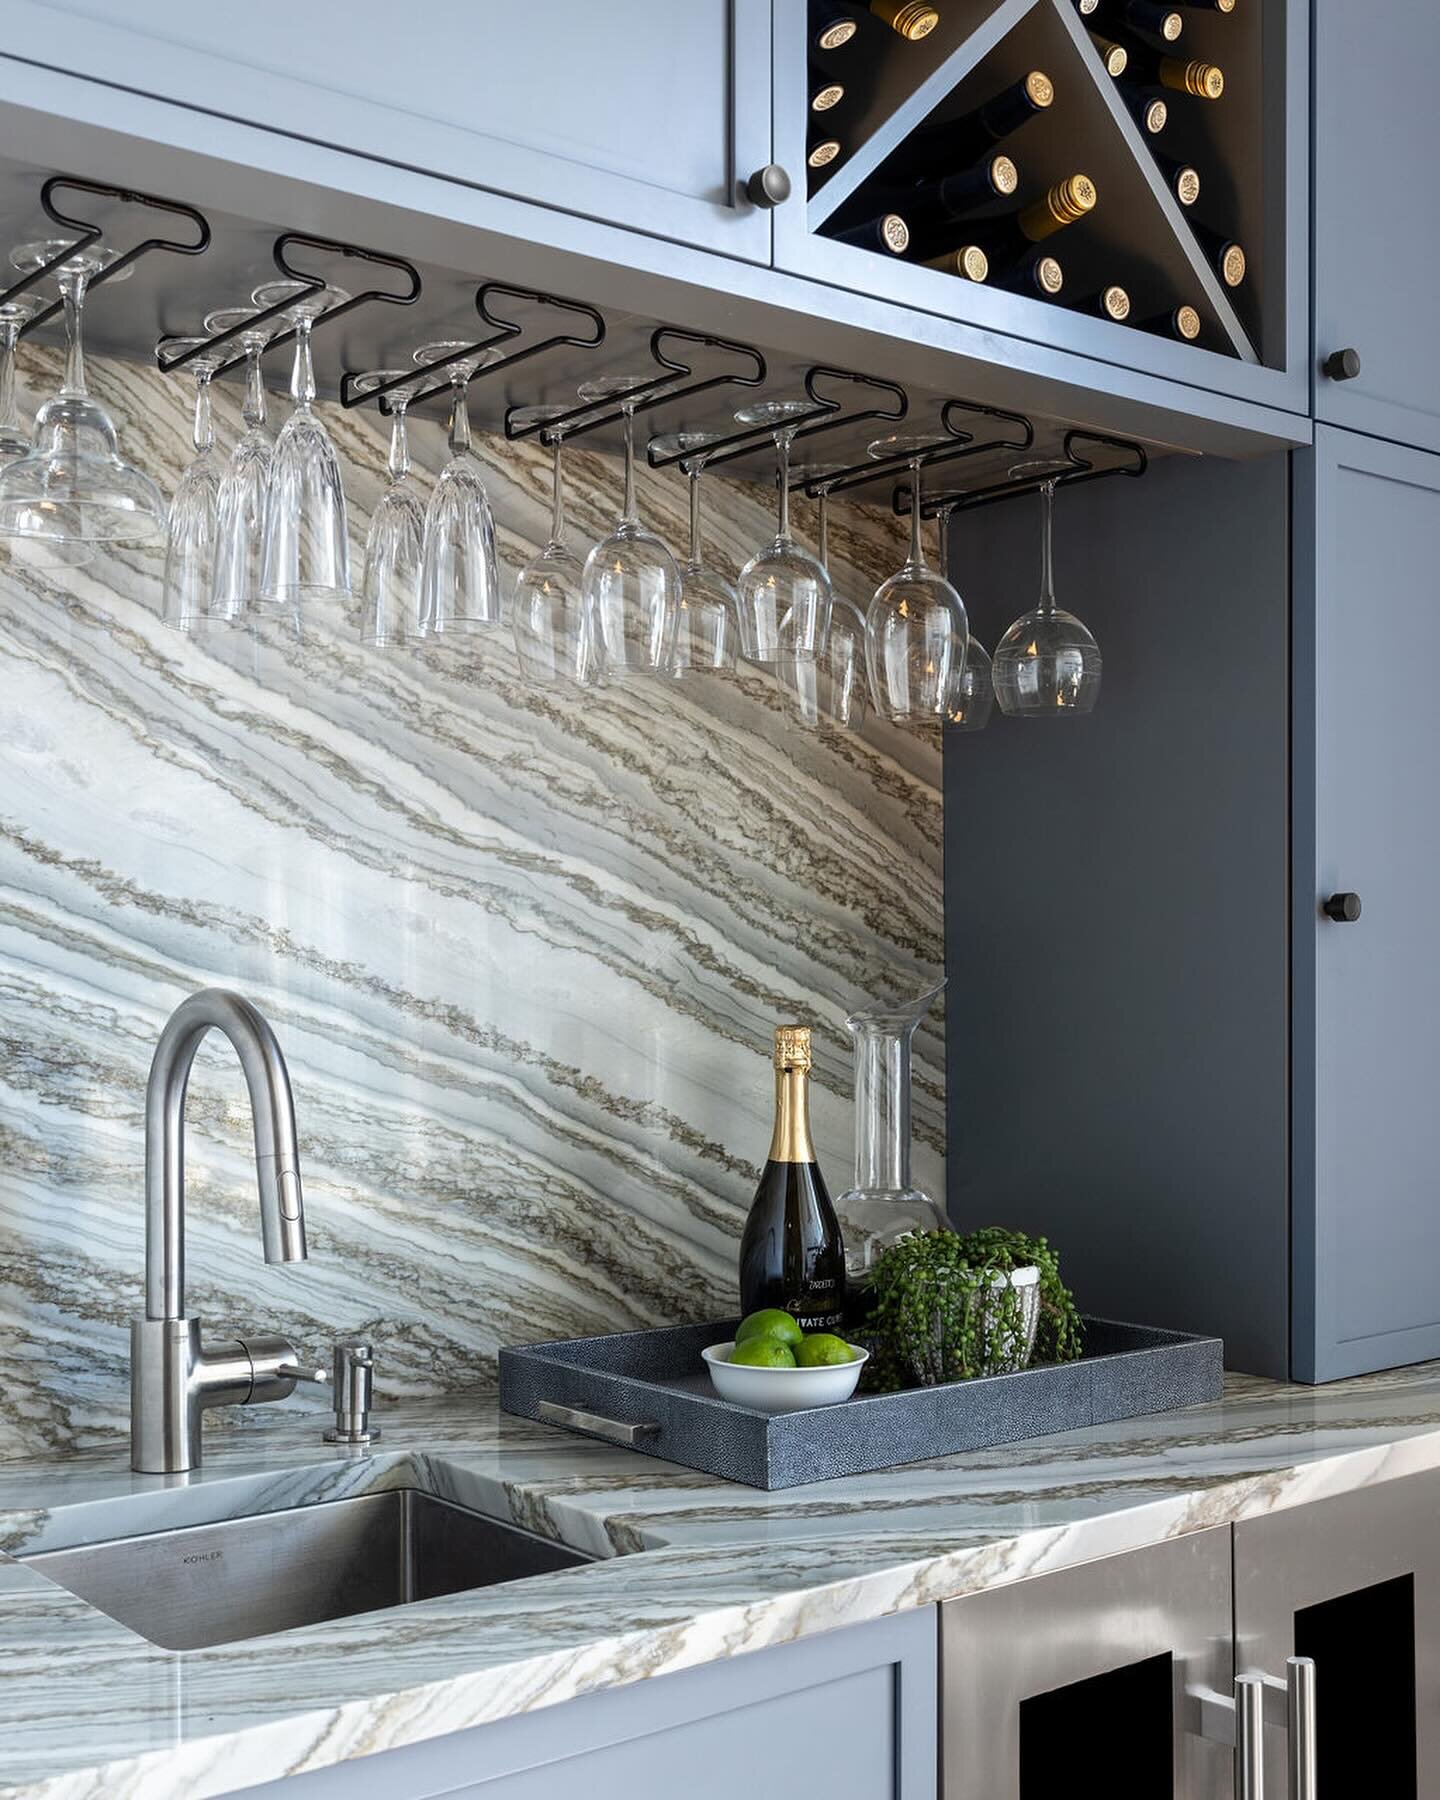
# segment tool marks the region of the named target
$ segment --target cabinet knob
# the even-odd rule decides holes
[[[754,205],[768,209],[775,207],[788,199],[792,191],[792,183],[787,171],[779,164],[772,163],[757,170],[749,177],[744,191]]]
[[[1354,380],[1361,373],[1361,359],[1358,351],[1352,347],[1346,347],[1332,352],[1325,360],[1323,366],[1324,373],[1332,379],[1338,381]]]
[[[1362,906],[1360,896],[1353,892],[1337,892],[1324,901],[1322,910],[1328,918],[1335,922],[1356,922],[1361,915]]]

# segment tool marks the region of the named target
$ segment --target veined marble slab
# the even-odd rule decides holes
[[[384,1417],[383,1455],[328,1450],[317,1441],[324,1417],[267,1416],[261,1429],[208,1432],[205,1468],[189,1481],[131,1475],[116,1448],[0,1470],[0,1545],[14,1553],[314,1502],[395,1485],[418,1485],[601,1556],[591,1566],[284,1633],[278,1656],[238,1645],[177,1654],[158,1649],[19,1563],[0,1557],[0,1800],[197,1800],[715,1660],[1440,1466],[1440,1364],[1311,1390],[1237,1377],[1220,1403],[772,1495],[722,1482],[499,1414],[484,1397],[414,1402]]]
[[[380,1346],[381,1394],[409,1398],[492,1383],[497,1345],[711,1317],[731,1305],[739,1233],[769,1137],[771,1027],[797,1017],[819,1027],[814,1126],[832,1188],[847,1186],[853,1148],[846,1011],[929,984],[941,965],[941,817],[936,746],[877,726],[855,741],[822,741],[792,726],[770,677],[640,681],[582,700],[535,691],[521,682],[507,629],[459,647],[380,653],[358,644],[358,607],[309,615],[299,640],[276,626],[192,640],[159,623],[160,547],[116,550],[77,570],[41,572],[0,546],[0,1327],[0,1458],[106,1440],[126,1423],[127,1320],[140,1306],[143,1083],[163,1019],[188,991],[212,983],[239,987],[266,1011],[290,1062],[304,1158],[311,1262],[272,1269],[261,1264],[243,1084],[227,1046],[209,1043],[190,1087],[188,1153],[190,1304],[213,1332],[277,1328],[318,1354],[338,1332],[361,1331]],[[90,370],[131,456],[171,490],[190,454],[190,380],[102,361]],[[549,452],[479,438],[508,581],[548,530]],[[350,498],[355,568],[384,470],[385,436],[370,414],[327,408]],[[831,541],[840,588],[863,601],[902,555],[893,520],[839,508]],[[731,570],[773,533],[770,494],[716,480],[708,486],[706,553]],[[917,1179],[943,1194],[943,1025],[938,1011],[916,1045]],[[581,549],[614,522],[618,467],[578,445],[567,457],[572,543]],[[685,533],[685,479],[675,471],[641,478],[642,514],[676,546]],[[417,422],[411,436],[422,487],[446,457],[438,425]],[[21,371],[30,402],[55,384],[56,355],[26,348]],[[238,432],[234,385],[215,396],[221,447]]]

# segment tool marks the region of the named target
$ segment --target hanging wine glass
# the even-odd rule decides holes
[[[814,658],[781,657],[776,671],[795,721],[807,730],[858,732],[863,727],[868,701],[865,671],[865,617],[853,602],[836,591],[830,567],[828,506],[831,483],[827,478],[839,474],[842,464],[810,465],[792,472],[815,491],[817,507],[817,555],[832,587],[831,623],[823,651]]]
[[[619,405],[624,423],[624,485],[621,515],[613,531],[592,548],[584,566],[583,588],[598,624],[608,677],[614,681],[631,674],[663,671],[671,667],[679,610],[680,576],[673,557],[660,539],[641,525],[637,512],[634,473],[634,413],[646,376],[609,376],[581,384],[578,397],[586,406]]]
[[[165,338],[157,348],[165,360],[191,349],[198,352],[187,366],[196,379],[191,436],[195,455],[184,471],[169,508],[161,608],[162,622],[170,628],[194,633],[237,623],[239,607],[217,599],[214,579],[221,466],[215,448],[210,382],[215,371],[228,357],[228,348],[207,350],[205,338]]]
[[[262,608],[293,612],[306,602],[349,599],[350,591],[348,521],[339,461],[330,435],[314,410],[316,393],[311,336],[314,319],[349,298],[342,290],[328,287],[301,295],[283,315],[297,328],[290,390],[294,408],[277,438],[272,458],[263,532],[261,575],[256,604]],[[269,307],[295,290],[292,282],[275,282],[256,289],[252,298],[259,307]]]
[[[503,612],[494,523],[481,465],[472,450],[467,387],[476,370],[493,360],[493,352],[484,350],[450,363],[436,374],[450,379],[452,394],[448,442],[451,454],[431,493],[424,524],[420,598],[421,630],[445,642],[499,625]],[[467,348],[464,340],[429,343],[414,353],[413,362],[422,370]]]
[[[953,686],[962,677],[968,644],[968,624],[964,604],[955,588],[926,562],[921,535],[923,450],[934,443],[934,437],[898,433],[872,442],[868,453],[879,460],[909,457],[911,496],[910,550],[905,564],[878,588],[866,616],[867,661],[874,704],[885,717],[897,723],[940,719]]]
[[[103,406],[87,392],[83,348],[83,310],[88,280],[115,260],[119,252],[93,247],[73,254],[55,271],[65,314],[67,346],[65,370],[60,390],[37,410],[31,447],[0,470],[0,536],[114,543],[143,541],[164,530],[166,507],[156,482],[121,456],[115,426]],[[28,273],[44,265],[68,246],[64,239],[24,245],[10,253],[13,266]],[[113,279],[127,279],[133,268],[127,265]]]
[[[973,732],[984,729],[993,712],[994,694],[991,658],[972,631],[969,636],[965,661],[957,680],[953,680],[944,704],[944,723],[957,730]],[[950,580],[950,519],[961,497],[957,495],[938,506],[935,515],[939,530],[938,568],[945,579]]]
[[[391,409],[391,429],[387,460],[387,486],[372,515],[365,547],[362,583],[362,642],[378,648],[391,648],[421,635],[420,588],[425,510],[411,481],[405,411],[419,384],[417,380],[391,389],[386,396]],[[356,394],[370,393],[388,382],[401,380],[405,370],[381,370],[357,375],[353,385]]]
[[[603,677],[603,653],[598,626],[585,595],[583,562],[565,545],[565,516],[562,456],[565,426],[557,425],[542,437],[552,448],[551,520],[548,542],[518,574],[512,612],[512,626],[522,675],[531,683],[542,687],[568,681],[580,686],[595,686]],[[570,409],[560,404],[518,409],[510,420],[520,430],[548,425]]]
[[[816,411],[811,401],[778,399],[759,402],[735,412],[735,421],[743,427],[771,426],[777,455],[777,533],[774,540],[747,563],[738,580],[742,653],[752,662],[775,663],[784,658],[813,659],[824,647],[830,624],[832,593],[824,566],[796,544],[789,530],[790,448],[800,420]]]
[[[30,289],[0,307],[0,470],[31,452],[32,439],[21,423],[16,382],[16,349],[20,331],[32,316],[51,305],[51,299]],[[92,561],[95,553],[90,544],[38,536],[11,539],[12,553],[27,563],[42,567],[75,567]]]
[[[650,450],[663,457],[683,453],[681,465],[689,483],[689,543],[687,559],[680,569],[679,610],[670,672],[678,678],[695,673],[732,674],[735,670],[739,632],[737,595],[727,580],[717,571],[704,565],[701,528],[700,480],[708,459],[707,448],[718,441],[720,433],[678,432],[651,439]]]
[[[1096,639],[1076,616],[1055,606],[1052,537],[1054,493],[1061,467],[1045,462],[1017,464],[1010,473],[1019,480],[1041,478],[1039,489],[1042,500],[1042,573],[1040,598],[1035,608],[1018,619],[1001,638],[993,659],[994,689],[1002,711],[1014,716],[1047,717],[1089,713],[1094,707],[1101,683],[1102,659]]]
[[[217,610],[228,610],[237,617],[258,600],[262,571],[263,529],[273,447],[266,425],[266,398],[260,358],[271,337],[285,327],[273,319],[245,331],[222,347],[227,358],[237,341],[246,357],[242,410],[244,429],[235,444],[222,475],[217,510],[214,585],[214,604]],[[255,317],[256,306],[219,309],[204,316],[205,333],[216,335]]]

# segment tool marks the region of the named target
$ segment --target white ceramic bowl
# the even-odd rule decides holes
[[[730,1363],[729,1358],[734,1348],[733,1341],[707,1347],[701,1352],[713,1385],[722,1398],[754,1410],[775,1414],[824,1406],[848,1399],[854,1392],[869,1352],[851,1344],[852,1359],[849,1363],[803,1368],[774,1368]]]

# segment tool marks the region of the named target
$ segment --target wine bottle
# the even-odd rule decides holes
[[[924,127],[911,135],[906,147],[907,166],[922,171],[936,167],[959,167],[972,163],[1053,104],[1055,91],[1051,79],[1041,70],[1031,70],[1022,78],[996,94],[968,114]]]
[[[1142,89],[1128,87],[1123,81],[1117,84],[1117,92],[1132,113],[1140,127],[1147,135],[1154,136],[1163,131],[1168,121],[1168,104],[1164,98]]]
[[[1164,174],[1173,194],[1180,205],[1187,207],[1194,205],[1200,194],[1200,178],[1197,170],[1191,165],[1156,148],[1153,153],[1157,164]]]
[[[1159,88],[1211,101],[1222,98],[1225,86],[1223,71],[1215,64],[1197,59],[1186,60],[1138,44],[1129,49],[1127,74],[1132,83],[1140,87]]]
[[[1185,342],[1194,342],[1200,337],[1201,321],[1197,308],[1187,303],[1182,304],[1137,322],[1137,328],[1161,335],[1166,335]]]
[[[1236,7],[1236,0],[1174,0],[1177,5],[1194,8],[1198,10],[1210,10],[1226,15],[1234,14]]]
[[[993,284],[1012,292],[1053,300],[1062,291],[1064,280],[1062,264],[1050,253],[1032,253],[998,273]]]
[[[989,274],[989,263],[985,252],[977,245],[965,244],[928,259],[925,265],[974,282],[986,282]]]
[[[1093,29],[1087,32],[1095,47],[1108,74],[1117,79],[1125,72],[1129,62],[1129,53],[1125,46],[1114,40],[1105,37]]]
[[[939,24],[939,9],[925,0],[844,0],[824,6],[821,18],[811,20],[816,25],[815,42],[821,49],[832,49],[845,45],[855,34],[862,16],[869,14],[891,28],[905,41],[915,42],[925,38]]]
[[[1098,10],[1099,16],[1107,23],[1121,29],[1128,29],[1167,44],[1174,43],[1182,35],[1184,23],[1182,14],[1172,7],[1157,0],[1101,0]]]
[[[1034,246],[1085,216],[1096,206],[1097,189],[1087,176],[1077,173],[1054,185],[1045,196],[1012,213],[997,218],[976,220],[966,227],[965,237],[985,251],[993,274],[1001,274],[1031,256]]]
[[[1127,290],[1116,284],[1110,284],[1066,304],[1076,311],[1091,314],[1119,322],[1125,321],[1129,315],[1131,303]]]
[[[1237,288],[1243,283],[1247,270],[1247,259],[1244,249],[1233,237],[1215,230],[1193,219],[1191,225],[1195,235],[1226,287]]]
[[[919,254],[921,260],[954,241],[953,224],[978,207],[996,199],[1014,196],[1020,179],[1013,161],[1003,153],[994,153],[971,168],[938,178],[907,185],[868,184],[855,200],[839,210],[836,221],[841,227],[863,221],[879,207],[897,213],[909,225],[911,254]]]
[[[871,249],[883,250],[895,255],[903,255],[910,245],[910,229],[904,217],[894,211],[888,211],[828,233],[832,240]]]
[[[811,1063],[811,1032],[805,1025],[777,1027],[773,1038],[776,1091],[775,1122],[769,1153],[743,1232],[739,1269],[740,1301],[743,1314],[771,1307],[788,1311],[806,1331],[834,1331],[842,1325],[845,1312],[845,1257],[840,1226],[815,1157],[809,1123],[808,1086]]]
[[[859,20],[853,9],[840,5],[828,5],[811,9],[812,49],[821,52],[831,52],[848,44],[859,30]]]
[[[820,114],[832,110],[844,97],[846,90],[844,84],[836,80],[828,71],[818,68],[812,63],[809,72],[809,106],[812,114]]]
[[[841,155],[842,145],[839,139],[823,135],[811,139],[807,147],[807,165],[812,169],[819,169],[827,167]]]

